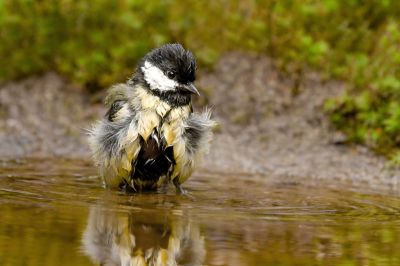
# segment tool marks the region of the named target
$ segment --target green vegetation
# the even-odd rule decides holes
[[[5,0],[0,2],[0,80],[8,80],[53,70],[93,90],[123,80],[131,74],[136,63],[149,49],[167,42],[179,42],[194,51],[201,65],[211,66],[222,53],[233,50],[255,51],[276,58],[285,72],[302,74],[307,67],[317,68],[325,79],[338,78],[345,80],[348,86],[348,94],[341,98],[328,101],[326,107],[337,127],[347,133],[352,141],[366,143],[379,151],[387,154],[400,145],[400,104],[399,100],[400,82],[400,19],[400,1],[378,0],[324,0],[216,1],[145,1],[141,0],[91,1],[65,0],[61,1]]]

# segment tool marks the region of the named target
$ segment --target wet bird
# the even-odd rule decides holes
[[[186,50],[179,44],[166,44],[152,50],[141,59],[136,68],[132,78],[124,84],[117,84],[110,89],[104,103],[110,108],[105,119],[94,125],[89,134],[89,141],[95,163],[107,186],[122,189],[131,187],[135,190],[156,188],[166,180],[172,181],[180,193],[184,193],[180,185],[188,179],[205,154],[208,153],[212,137],[211,128],[216,124],[210,118],[210,111],[206,110],[200,114],[194,113],[191,102],[192,94],[200,95],[193,83],[196,77],[197,64],[192,52]]]

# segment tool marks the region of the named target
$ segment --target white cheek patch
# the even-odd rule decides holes
[[[175,90],[175,89],[179,84],[175,81],[170,79],[166,76],[164,74],[160,69],[150,63],[150,62],[146,61],[144,67],[141,68],[144,74],[144,78],[150,86],[150,89],[154,90],[157,89],[161,91]]]

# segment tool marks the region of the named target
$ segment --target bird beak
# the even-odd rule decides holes
[[[184,85],[183,88],[188,91],[194,94],[198,94],[196,95],[200,96],[200,94],[198,90],[196,88],[192,83],[187,84],[189,85]]]

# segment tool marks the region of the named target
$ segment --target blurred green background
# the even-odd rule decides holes
[[[338,129],[348,134],[350,142],[364,143],[400,163],[400,153],[396,152],[400,144],[400,31],[400,1],[378,0],[283,0],[257,1],[253,0],[233,1],[159,1],[127,0],[109,1],[65,0],[58,1],[48,0],[2,0],[0,4],[0,80],[4,82],[52,70],[93,92],[125,79],[130,76],[138,60],[152,48],[167,42],[178,42],[193,51],[201,67],[211,68],[222,54],[231,51],[249,51],[267,55],[277,61],[284,74],[296,73],[302,76],[308,69],[317,69],[325,80],[340,79],[347,83],[347,93],[340,98],[328,100],[325,105],[325,109]]]

